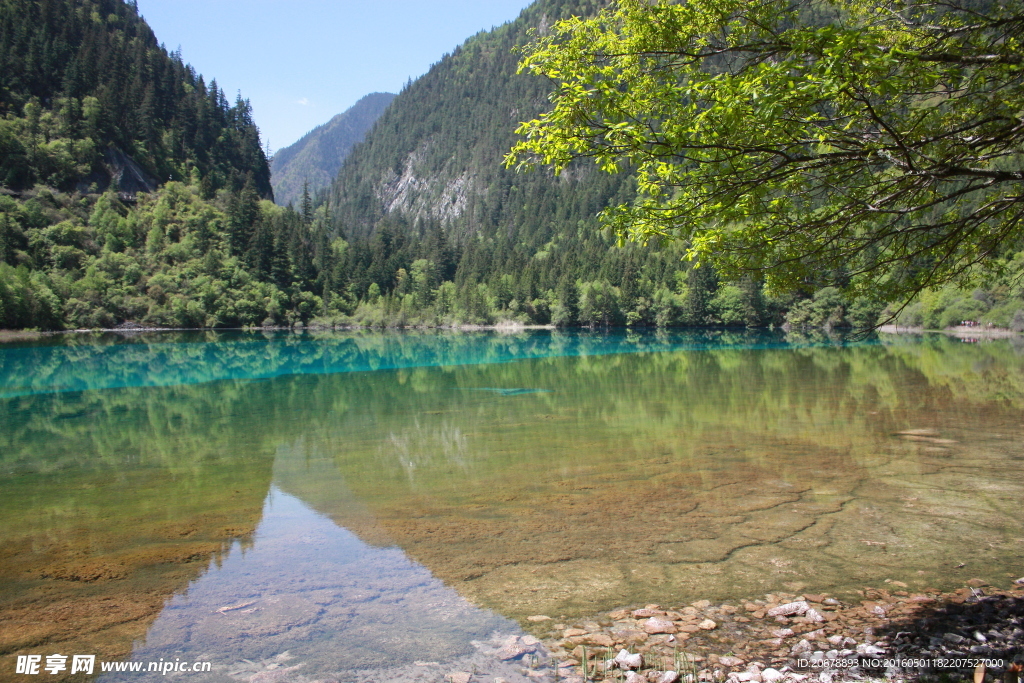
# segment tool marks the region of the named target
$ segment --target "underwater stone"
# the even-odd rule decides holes
[[[644,623],[644,631],[649,634],[657,634],[662,633],[669,634],[673,634],[677,632],[677,628],[672,622],[654,617],[652,617]]]
[[[766,615],[771,617],[784,616],[801,615],[808,611],[810,605],[805,601],[798,601],[796,602],[788,603],[777,606],[768,610]]]

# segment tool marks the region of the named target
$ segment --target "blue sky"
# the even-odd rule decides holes
[[[264,143],[275,149],[288,146],[314,127],[330,119],[370,92],[398,92],[409,77],[414,79],[471,35],[514,19],[531,0],[390,0],[386,2],[335,0],[138,0],[139,11],[169,51],[181,47],[184,61],[192,64],[208,83],[214,77],[232,102],[238,90],[251,101]]]

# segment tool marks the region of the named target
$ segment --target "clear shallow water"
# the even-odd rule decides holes
[[[0,366],[13,372],[0,403],[0,617],[0,654],[94,652],[109,659],[201,652],[237,680],[252,675],[237,663],[291,652],[286,664],[309,678],[385,662],[396,667],[481,652],[471,641],[533,613],[570,618],[621,605],[733,599],[778,590],[836,592],[898,579],[914,588],[951,586],[977,575],[998,584],[1024,573],[1024,535],[1018,514],[1024,489],[1024,355],[1008,340],[973,346],[942,338],[840,346],[788,345],[779,337],[732,335],[606,337],[544,333],[515,335],[354,335],[136,339],[129,343],[0,348]],[[52,383],[23,378],[26,349],[46,360]],[[441,665],[388,674],[395,678],[450,673]],[[367,614],[394,637],[373,649],[380,632],[359,624]],[[132,385],[112,386],[110,377],[131,378]],[[372,609],[352,596],[374,594]],[[59,384],[100,388],[60,392]],[[222,613],[216,610],[252,600],[254,604]],[[275,376],[268,368],[305,368]],[[347,651],[337,642],[368,643]]]
[[[386,670],[389,679],[412,678],[410,672],[443,673],[423,660],[450,662],[475,653],[472,643],[519,632],[518,626],[492,612],[476,608],[424,568],[410,561],[400,549],[372,547],[298,500],[272,485],[251,544],[244,550],[239,542],[214,566],[180,592],[171,597],[132,654],[132,660],[144,662],[173,661],[217,663],[216,671],[199,679],[244,679],[263,672],[289,668],[304,680],[330,675],[364,680]],[[105,676],[103,681],[140,680],[139,673]],[[153,673],[148,677],[158,681],[165,674]]]

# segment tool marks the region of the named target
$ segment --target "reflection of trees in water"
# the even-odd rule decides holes
[[[258,443],[240,437],[239,431],[224,428],[238,411],[253,408],[248,382],[223,383],[167,389],[129,389],[37,395],[0,400],[0,473],[4,495],[0,497],[0,618],[8,627],[0,641],[0,652],[51,654],[55,651],[92,652],[107,660],[124,657],[164,606],[165,599],[184,589],[214,562],[219,562],[234,541],[249,545],[269,485],[273,452],[258,445],[277,430],[271,424],[249,430]]]
[[[395,462],[405,473],[411,485],[415,483],[417,470],[422,467],[435,467],[442,466],[455,467],[463,471],[467,469],[469,453],[468,442],[460,427],[443,421],[437,427],[424,427],[416,416],[412,426],[404,429],[400,433],[390,432],[384,440],[379,449],[379,456],[385,466]]]
[[[1019,339],[967,345],[942,336],[918,341],[899,338],[885,345],[785,350],[712,349],[674,352],[553,357],[515,362],[353,373],[289,376],[260,381],[226,380],[158,389],[137,388],[32,395],[0,400],[0,471],[55,471],[66,467],[121,468],[144,464],[175,467],[212,459],[269,457],[278,443],[314,429],[356,428],[356,434],[392,434],[390,450],[407,454],[404,469],[439,456],[462,467],[469,455],[466,436],[474,414],[513,416],[538,402],[554,414],[571,403],[583,414],[632,414],[674,428],[703,425],[765,427],[784,421],[812,428],[855,411],[851,417],[880,425],[881,413],[959,400],[978,405],[1024,406],[1024,360]],[[124,374],[136,371],[153,348],[168,347],[164,368],[205,362],[258,374],[284,360],[306,367],[344,356],[343,349],[364,357],[445,359],[456,356],[505,359],[541,342],[528,335],[504,337],[367,334],[312,343],[299,336],[286,336],[271,343],[159,344],[134,343],[118,357],[125,366],[118,371],[102,346],[100,366],[89,363],[97,348],[71,345],[74,355],[61,363]],[[544,389],[552,392],[515,397],[456,391],[484,387]],[[573,341],[580,349],[600,348],[601,335],[583,336]],[[545,335],[545,344],[567,343],[570,335]],[[652,349],[660,337],[650,335]]]

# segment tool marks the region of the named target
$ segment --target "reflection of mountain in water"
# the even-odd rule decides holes
[[[268,435],[266,427],[254,426],[244,438],[223,427],[245,396],[244,388],[225,382],[200,393],[186,388],[165,390],[134,389],[25,396],[0,401],[0,617],[0,654],[94,653],[101,658],[116,659],[127,655],[162,609],[165,600],[188,585],[239,540],[245,545],[257,524],[271,476],[272,455],[257,444]]]
[[[221,492],[239,486],[229,505],[218,505],[219,498],[196,495],[196,490],[170,493],[168,486],[128,473],[113,500],[109,479],[97,476],[24,477],[16,486],[6,485],[0,512],[0,589],[0,654],[96,654],[100,659],[113,660],[126,656],[164,607],[164,602],[224,557],[233,539],[246,545],[258,519],[259,505],[251,506],[252,473],[207,466],[199,474],[203,486],[218,487]]]

